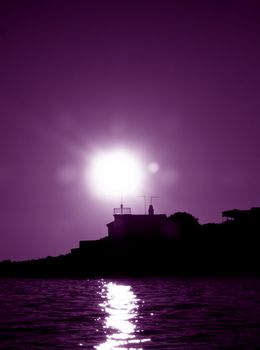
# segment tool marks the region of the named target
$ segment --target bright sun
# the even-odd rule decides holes
[[[116,151],[104,152],[100,152],[93,157],[90,167],[90,182],[91,188],[96,195],[103,196],[110,198],[114,198],[126,195],[133,195],[137,194],[141,184],[143,176],[142,168],[136,156],[125,150],[114,150]]]

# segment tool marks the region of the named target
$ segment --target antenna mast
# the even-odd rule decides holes
[[[150,196],[150,205],[154,204],[153,203],[153,199],[155,198],[159,198],[159,196]]]

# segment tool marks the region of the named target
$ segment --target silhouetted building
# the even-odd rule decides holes
[[[222,212],[222,217],[227,219],[228,220],[234,220],[232,221],[247,223],[260,222],[260,207],[253,207],[249,210],[240,210],[236,209],[225,211]]]
[[[165,214],[154,214],[154,209],[152,205],[149,206],[148,215],[133,215],[130,208],[124,208],[121,204],[121,207],[114,209],[114,221],[107,224],[108,230],[108,236],[112,239],[147,239],[156,238],[160,237],[162,233],[167,222],[167,218]]]
[[[78,248],[71,249],[71,253],[76,254],[82,252],[91,255],[96,252],[98,248],[107,247],[108,242],[123,240],[127,241],[130,240],[151,240],[163,238],[172,240],[179,238],[178,230],[176,230],[176,224],[167,218],[166,214],[155,214],[153,206],[149,205],[148,214],[131,214],[131,208],[125,207],[121,204],[119,208],[114,208],[113,213],[114,219],[115,220],[107,224],[108,230],[108,236],[98,240],[81,240]]]

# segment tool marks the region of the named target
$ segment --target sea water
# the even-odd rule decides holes
[[[0,348],[5,350],[64,349],[94,349],[99,350],[118,349],[188,349],[260,349],[260,280],[255,278],[145,278],[141,279],[99,279],[77,280],[25,280],[4,279],[0,280]]]

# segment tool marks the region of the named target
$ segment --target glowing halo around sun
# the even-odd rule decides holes
[[[143,177],[143,173],[141,165],[137,157],[133,154],[125,150],[112,150],[114,151],[99,152],[92,158],[89,171],[89,182],[92,192],[99,197],[112,198],[119,198],[120,196],[137,195],[142,183]]]

